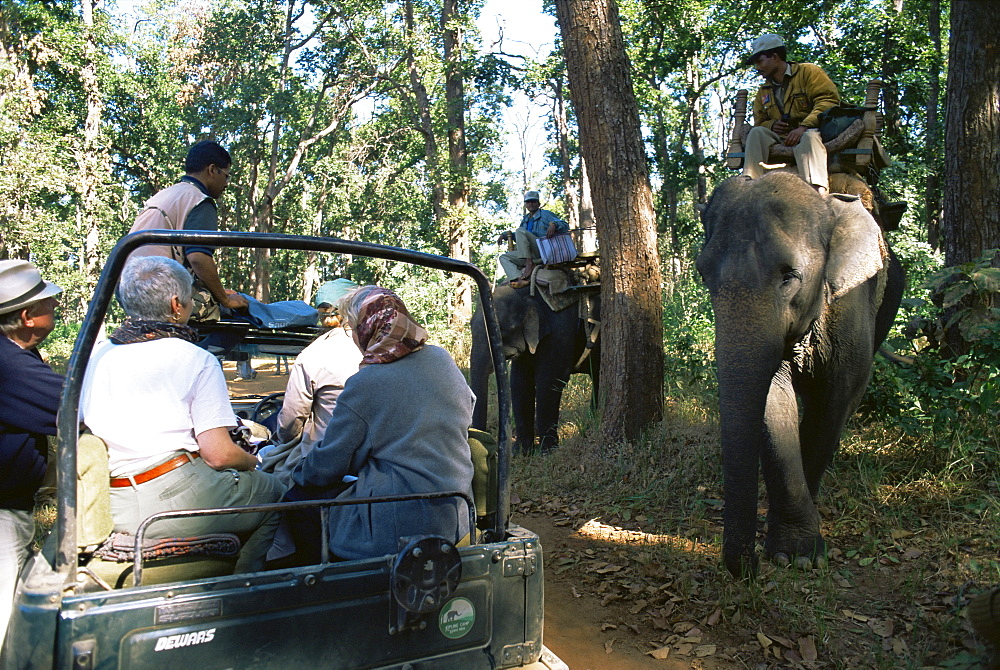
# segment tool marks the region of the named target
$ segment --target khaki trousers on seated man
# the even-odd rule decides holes
[[[818,129],[810,129],[803,134],[800,140],[793,148],[793,155],[800,175],[804,180],[822,193],[829,190],[827,162],[827,153]],[[783,138],[773,131],[763,126],[755,126],[750,130],[746,143],[743,175],[759,179],[767,170],[768,157],[772,144],[785,142]]]
[[[533,265],[541,264],[541,257],[538,249],[536,236],[522,227],[514,230],[515,246],[514,250],[503,253],[499,257],[500,264],[509,280],[514,281],[520,277],[530,258]]]

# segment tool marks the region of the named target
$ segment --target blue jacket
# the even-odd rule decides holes
[[[348,379],[334,409],[322,441],[296,465],[291,479],[315,498],[337,497],[341,499],[397,494],[457,491],[472,495],[473,464],[467,433],[472,419],[473,396],[461,372],[446,350],[427,344],[421,349],[391,363],[366,365]],[[399,537],[435,533],[456,542],[469,532],[467,505],[452,498],[367,505],[345,505],[331,508],[329,516],[330,548],[336,556],[349,560],[397,553]],[[358,478],[347,490],[342,492],[341,479],[348,474]]]
[[[520,226],[537,237],[544,237],[547,233],[550,223],[555,222],[557,233],[569,232],[568,224],[557,217],[550,210],[540,209],[533,214],[525,214]]]
[[[26,350],[0,333],[0,509],[32,510],[35,495],[45,475],[48,449],[46,435],[56,435],[56,416],[64,380],[63,376],[56,373],[43,361],[36,350]]]

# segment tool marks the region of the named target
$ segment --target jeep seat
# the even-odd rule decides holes
[[[94,551],[111,536],[114,528],[110,505],[108,453],[105,442],[96,435],[85,433],[79,436],[77,451],[77,542],[82,560],[77,574],[83,591],[132,587],[133,563],[104,560],[93,555]],[[145,558],[143,568],[143,584],[158,584],[232,574],[237,558],[207,557],[192,557]]]

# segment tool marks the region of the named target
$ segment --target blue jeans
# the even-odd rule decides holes
[[[33,513],[29,511],[0,509],[0,648],[2,648],[13,604],[18,575],[28,556],[35,529]]]

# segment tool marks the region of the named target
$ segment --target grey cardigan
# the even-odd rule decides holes
[[[345,498],[460,490],[471,497],[473,468],[468,438],[474,397],[462,374],[446,350],[429,345],[392,363],[367,365],[349,379],[337,402],[322,442],[297,464],[292,474],[293,481],[313,496]],[[373,557],[398,552],[398,537],[435,533],[457,542],[469,532],[467,505],[458,498],[368,505],[348,505],[330,508],[330,547],[335,555],[347,559]],[[359,479],[342,492],[341,479],[350,473]]]

